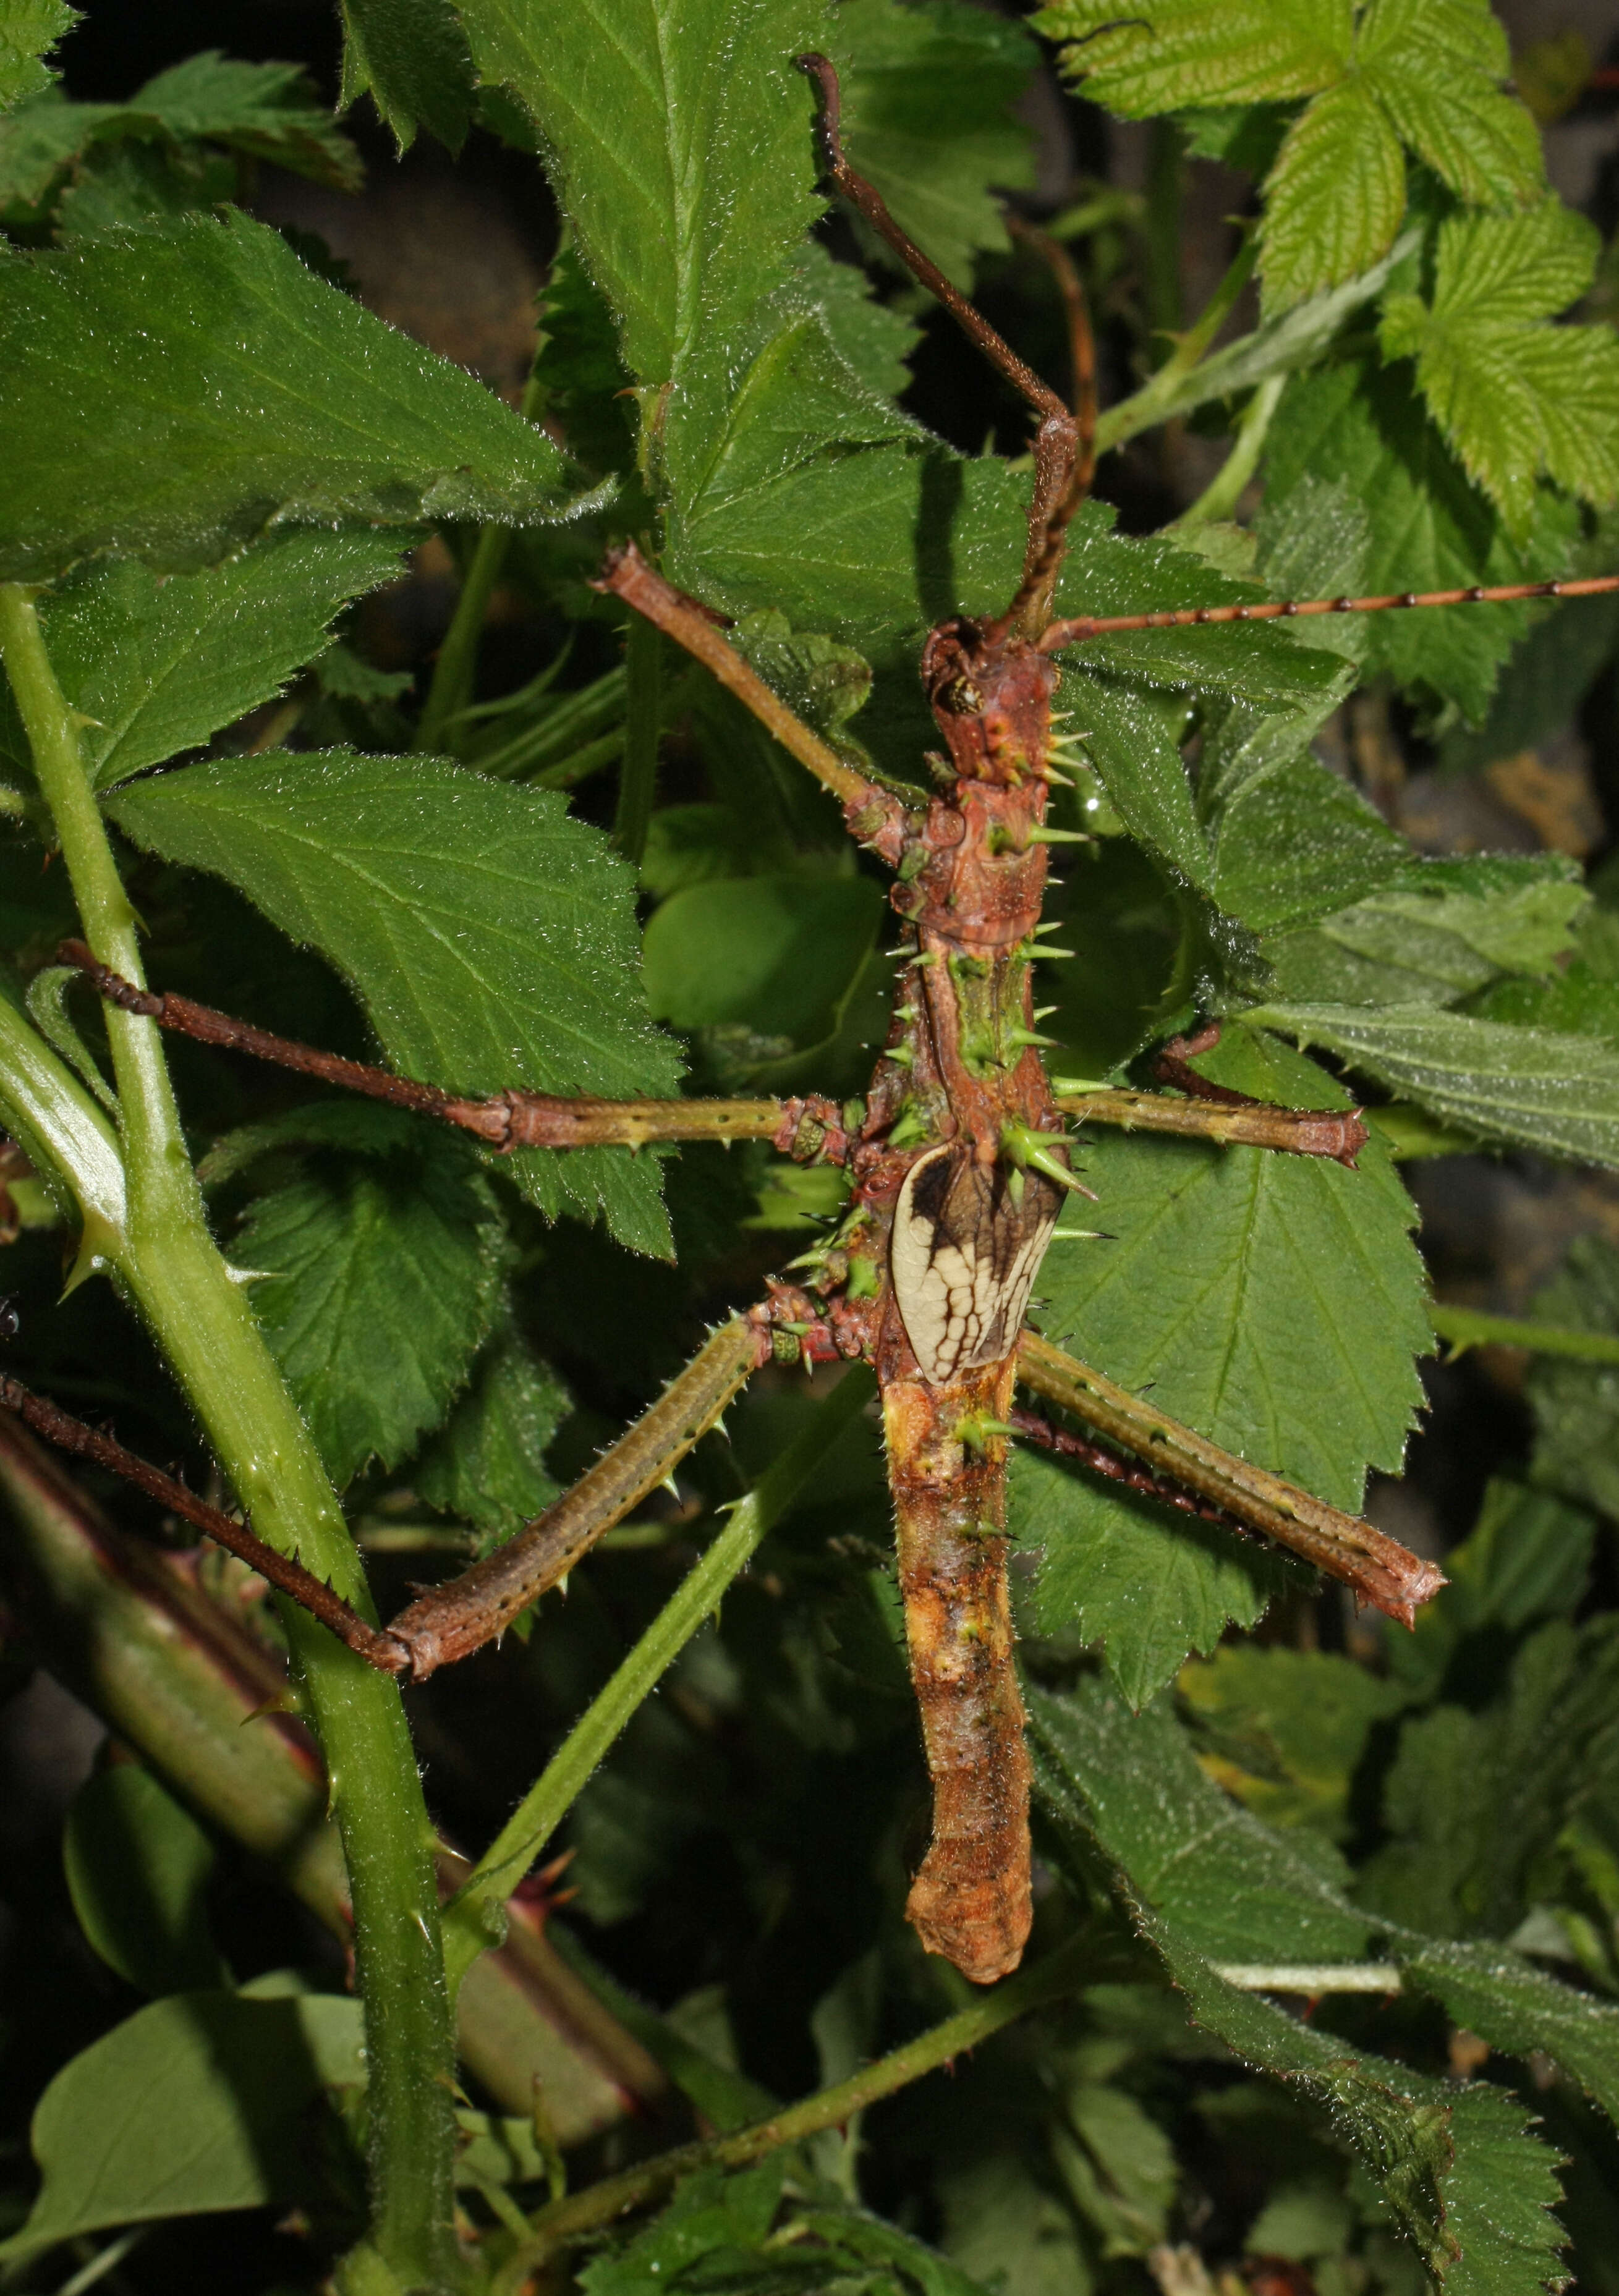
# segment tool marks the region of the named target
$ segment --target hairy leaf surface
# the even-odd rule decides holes
[[[104,562],[71,578],[40,603],[45,639],[63,693],[86,719],[80,747],[95,786],[103,789],[195,746],[270,697],[325,644],[328,625],[345,603],[399,575],[401,546],[396,537],[365,533],[333,535],[288,529],[267,537],[214,569],[161,580],[136,561]],[[0,726],[0,762],[26,775],[29,761],[15,719]]]
[[[122,242],[90,243],[64,253],[0,258],[0,351],[8,373],[14,448],[0,469],[0,575],[38,578],[112,548],[171,569],[218,560],[275,521],[415,523],[430,517],[498,518],[521,525],[565,515],[577,505],[563,457],[542,431],[522,422],[462,370],[407,341],[307,269],[276,233],[234,211],[223,220],[189,217]],[[188,377],[177,403],[175,375]]]
[[[493,783],[439,760],[382,758],[336,751],[195,766],[119,793],[111,809],[128,834],[168,857],[228,877],[290,937],[316,947],[356,988],[390,1058],[405,1071],[461,1091],[489,1094],[515,1086],[613,1097],[671,1092],[679,1074],[675,1049],[646,1021],[637,986],[631,875],[597,832],[569,817],[560,795]],[[504,1165],[544,1209],[603,1216],[620,1239],[640,1250],[668,1252],[654,1163],[609,1150],[522,1152]]]

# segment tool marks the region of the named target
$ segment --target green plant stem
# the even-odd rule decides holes
[[[516,2296],[532,2274],[563,2246],[665,2196],[678,2178],[705,2167],[741,2168],[781,2147],[845,2124],[859,2112],[978,2045],[1038,2006],[1064,1997],[1090,1972],[1096,1956],[1095,1939],[1081,1934],[1034,1967],[999,1983],[977,2002],[836,2085],[748,2127],[706,2142],[686,2144],[601,2181],[538,2213],[530,2239],[505,2263],[493,2283],[491,2296]]]
[[[425,1806],[397,1685],[365,1665],[300,1610],[283,1610],[294,1667],[323,1751],[350,1882],[357,1972],[365,2002],[370,2091],[372,2243],[404,2285],[438,2290],[454,2286],[459,2272],[452,2226],[453,2051]],[[147,1320],[259,1537],[302,1561],[357,1606],[367,1603],[361,1565],[317,1455],[236,1282],[210,1237],[156,1029],[149,1021],[110,1009],[106,1021],[119,1094],[127,1201],[121,1240],[104,1256]],[[141,982],[137,928],[79,752],[77,725],[51,667],[30,593],[0,586],[0,646],[89,943],[101,962]]]
[[[1240,420],[1235,442],[1218,472],[1202,496],[1174,523],[1182,529],[1205,523],[1234,518],[1242,494],[1254,475],[1270,422],[1286,385],[1286,375],[1276,373],[1257,388]]]
[[[1451,1342],[1454,1355],[1473,1345],[1499,1344],[1590,1363],[1619,1364],[1619,1336],[1558,1326],[1531,1320],[1492,1315],[1433,1301],[1429,1307],[1429,1318],[1436,1335]]]
[[[564,1741],[445,1912],[445,1955],[452,1996],[466,1970],[500,1935],[505,1901],[547,1845],[567,1811],[626,1725],[752,1555],[764,1534],[778,1521],[842,1429],[862,1409],[871,1392],[869,1376],[851,1367],[751,1492],[735,1506],[727,1527],[708,1547]]]
[[[509,547],[512,529],[503,525],[489,524],[480,530],[450,623],[438,652],[427,698],[411,747],[417,752],[439,750],[449,723],[470,701],[474,685],[478,653],[489,601],[500,576]],[[519,408],[524,420],[536,421],[545,396],[537,377],[540,339]]]
[[[1180,266],[1182,211],[1186,169],[1182,133],[1175,120],[1163,117],[1153,120],[1150,127],[1145,226],[1147,320],[1154,337],[1175,336],[1182,325],[1183,302]]]
[[[628,628],[626,649],[627,714],[614,830],[615,841],[632,865],[638,867],[644,857],[655,790],[662,712],[662,637],[655,627],[638,614],[632,616]]]

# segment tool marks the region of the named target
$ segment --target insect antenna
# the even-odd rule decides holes
[[[799,56],[798,65],[818,83],[822,99],[821,127],[830,175],[838,190],[883,239],[916,278],[941,302],[976,348],[1015,388],[1040,418],[1034,443],[1035,485],[1028,515],[1029,537],[1020,587],[994,632],[1037,637],[1049,618],[1051,598],[1064,545],[1065,529],[1084,493],[1072,491],[1076,472],[1086,453],[1081,441],[1082,423],[903,231],[876,189],[850,166],[842,146],[841,92],[836,69],[826,56],[813,53]],[[1094,360],[1075,348],[1076,379],[1091,369],[1090,462],[1094,463]],[[1088,315],[1082,322],[1086,343],[1090,342]],[[1071,337],[1078,343],[1070,300]],[[1072,275],[1066,256],[1055,250]]]
[[[1040,652],[1050,653],[1104,635],[1385,610],[1513,603],[1596,595],[1619,590],[1619,573],[1601,576],[1421,593],[1387,594],[1305,601],[1261,602],[1099,617],[1080,617],[1052,622],[1036,640]]]

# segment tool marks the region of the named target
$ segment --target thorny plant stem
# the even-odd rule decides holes
[[[627,715],[613,834],[620,849],[631,865],[638,868],[644,857],[655,792],[662,709],[662,639],[657,628],[639,614],[631,613],[626,638]]]
[[[544,1849],[578,1795],[629,1720],[751,1558],[760,1540],[790,1505],[838,1436],[865,1406],[872,1391],[868,1374],[853,1366],[748,1495],[734,1509],[727,1527],[709,1546],[574,1727],[445,1912],[446,1962],[452,1994],[471,1964],[499,1937],[505,1903]]]
[[[1435,1334],[1451,1343],[1454,1356],[1472,1345],[1502,1345],[1589,1363],[1619,1364],[1619,1335],[1557,1326],[1531,1320],[1492,1315],[1433,1301],[1427,1313]]]
[[[1033,1967],[997,1985],[984,1997],[837,2084],[748,2127],[705,2142],[684,2145],[594,2185],[538,2212],[530,2240],[509,2259],[493,2283],[492,2296],[520,2296],[542,2265],[566,2245],[664,2197],[678,2178],[707,2167],[736,2169],[827,2129],[842,2127],[869,2106],[974,2048],[1033,2009],[1061,1999],[1095,1972],[1096,1940],[1081,1934]]]
[[[448,628],[440,648],[428,694],[411,747],[418,752],[438,750],[450,723],[471,700],[475,679],[478,652],[489,601],[501,573],[511,539],[511,529],[490,523],[480,530]],[[535,357],[519,409],[524,420],[536,421],[545,397],[538,378],[538,361],[544,337],[536,342]]]
[[[1240,420],[1236,439],[1221,467],[1200,497],[1174,522],[1181,529],[1234,518],[1242,494],[1254,475],[1272,417],[1286,383],[1286,374],[1273,374],[1259,385]]]
[[[1345,1583],[1360,1596],[1409,1627],[1417,1609],[1447,1582],[1437,1569],[1360,1521],[1218,1447],[1025,1329],[1019,1348],[1018,1376],[1025,1384],[1072,1413],[1105,1439],[1147,1463],[1156,1472],[1209,1498],[1240,1522],[1268,1536]]]
[[[349,1869],[356,1927],[356,1961],[366,2007],[371,2140],[371,2244],[406,2286],[448,2290],[458,2276],[451,2212],[453,2052],[425,1808],[398,1689],[290,1603],[283,1614],[304,1699],[322,1746]],[[112,1009],[106,1018],[119,1091],[127,1196],[122,1239],[106,1257],[151,1325],[242,1503],[270,1545],[297,1556],[346,1598],[366,1601],[362,1570],[321,1464],[242,1295],[210,1237],[155,1028],[150,1021]],[[30,592],[0,586],[0,646],[88,939],[99,960],[137,983],[142,980],[136,924],[80,756],[77,726],[49,661]],[[9,1097],[23,1097],[29,1079],[13,1070],[5,1079]]]

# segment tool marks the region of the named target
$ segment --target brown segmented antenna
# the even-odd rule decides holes
[[[1475,586],[1434,592],[1375,594],[1308,601],[1263,602],[1100,617],[1077,617],[1051,623],[1036,640],[1040,652],[1048,653],[1106,635],[1386,610],[1514,603],[1544,599],[1565,599],[1607,594],[1619,590],[1619,574],[1491,586]]]

